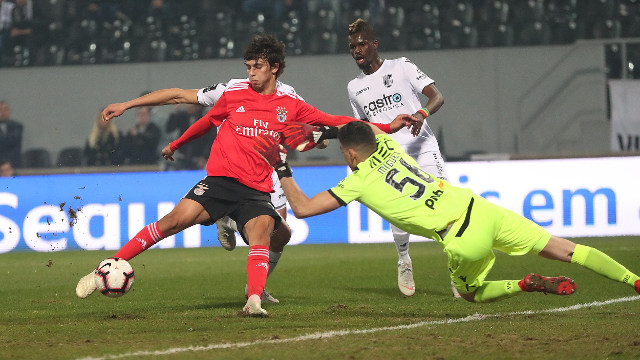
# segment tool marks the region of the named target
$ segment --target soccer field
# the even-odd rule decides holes
[[[220,248],[151,250],[130,261],[136,272],[136,280],[130,293],[116,300],[97,293],[84,300],[76,298],[74,291],[78,279],[113,252],[97,251],[41,253],[9,253],[0,255],[0,297],[2,305],[0,316],[0,359],[117,359],[121,358],[166,359],[475,359],[544,358],[567,359],[640,359],[640,297],[629,287],[608,280],[578,266],[546,260],[533,255],[510,257],[499,253],[490,279],[518,279],[530,272],[573,277],[579,290],[569,297],[528,293],[493,304],[473,304],[451,298],[445,256],[435,243],[413,243],[411,247],[417,290],[415,297],[403,298],[397,288],[396,255],[393,243],[381,244],[300,245],[288,247],[266,287],[282,303],[263,305],[270,313],[270,318],[247,318],[236,315],[245,302],[243,294],[247,248],[239,248],[230,253]],[[635,272],[640,272],[640,237],[575,239],[604,251]]]

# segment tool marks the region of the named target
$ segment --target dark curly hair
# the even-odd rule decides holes
[[[244,60],[246,61],[264,59],[273,67],[276,63],[279,64],[279,68],[275,75],[277,79],[283,72],[285,67],[285,45],[273,35],[267,34],[255,34],[253,37],[244,54]]]

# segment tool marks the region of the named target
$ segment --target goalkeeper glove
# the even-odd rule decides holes
[[[263,134],[253,137],[254,145],[254,149],[270,166],[274,168],[279,178],[288,177],[292,177],[292,172],[290,166],[286,161],[287,153],[286,149],[276,141],[273,137]]]
[[[303,152],[312,149],[319,143],[326,139],[332,139],[337,138],[338,129],[337,127],[325,126],[320,127],[302,123],[292,123],[284,130],[285,142],[290,148]]]

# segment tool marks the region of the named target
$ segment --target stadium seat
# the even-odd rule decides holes
[[[513,46],[514,42],[514,31],[512,26],[508,23],[498,23],[491,26],[484,27],[483,31],[479,32],[479,46],[492,47]]]
[[[483,3],[477,5],[474,12],[475,18],[475,22],[478,26],[487,25],[504,24],[508,22],[510,14],[510,8],[508,0],[488,0]]]
[[[47,26],[48,33],[47,34],[47,40],[39,50],[37,55],[36,65],[46,65],[50,66],[55,65],[63,65],[66,50],[65,43],[66,34],[61,21],[52,21]]]
[[[381,51],[403,51],[407,50],[408,44],[408,35],[407,31],[402,28],[393,28],[385,32],[384,36],[379,36],[381,42],[380,47]]]
[[[337,15],[335,11],[330,9],[320,9],[311,15],[308,20],[308,26],[309,30],[314,31],[320,32],[327,31],[335,31],[338,22]],[[351,19],[356,19],[359,17],[355,15]]]
[[[207,19],[213,19],[210,21],[200,21],[196,36],[199,47],[199,58],[225,58],[234,56],[234,45],[233,36],[235,19],[230,9],[226,8],[211,8],[207,7],[203,17]]]
[[[592,38],[599,39],[606,39],[617,38],[621,37],[622,32],[621,27],[620,21],[614,18],[603,18],[599,19],[593,24],[592,29],[590,34]]]
[[[390,6],[385,8],[382,14],[381,19],[381,23],[377,26],[382,26],[387,29],[400,29],[404,27],[405,23],[405,16],[406,16],[404,8],[400,6]]]
[[[516,27],[520,24],[528,23],[538,21],[542,21],[545,17],[545,11],[544,0],[528,0],[526,1],[517,1],[513,2],[513,10],[512,8],[513,20],[514,26]]]
[[[167,39],[168,55],[168,60],[197,60],[199,57],[199,45],[197,37],[197,27],[195,18],[192,17],[186,14],[183,14],[178,17],[178,22],[169,28]]]
[[[599,19],[606,18],[614,18],[616,14],[617,10],[617,0],[592,0],[590,1],[581,1],[579,7],[580,5],[582,9],[582,13],[580,15],[586,22],[591,23],[597,22]]]
[[[470,48],[477,47],[479,43],[478,32],[477,28],[472,25],[464,25],[456,23],[455,26],[451,27],[445,32],[443,38],[447,40],[443,42],[442,46],[446,48]]]
[[[411,50],[438,49],[442,47],[441,40],[441,35],[440,30],[438,26],[425,26],[412,30],[409,35],[408,44],[408,48]]]
[[[79,147],[68,147],[63,149],[59,152],[57,161],[55,166],[62,167],[77,167],[82,166],[83,154],[83,149]]]
[[[605,62],[607,78],[612,79],[617,79],[621,78],[622,73],[621,62],[621,50],[619,44],[610,44],[605,46]]]
[[[531,21],[521,25],[519,29],[516,32],[516,38],[515,45],[547,45],[551,43],[551,30],[550,26],[547,22],[543,21]]]
[[[440,26],[440,11],[436,1],[425,1],[418,4],[405,6],[406,22],[406,26],[413,29],[418,28]]]
[[[325,31],[318,34],[310,34],[312,37],[307,44],[307,51],[311,54],[333,54],[337,53],[338,47],[338,37],[336,33],[332,31]]]
[[[26,168],[47,168],[51,166],[51,158],[50,154],[48,150],[43,148],[32,148],[24,151],[22,158],[22,166]]]
[[[470,0],[456,0],[452,6],[451,5],[451,10],[443,13],[445,17],[450,17],[450,19],[454,19],[459,21],[463,26],[470,25],[474,22],[474,8]]]
[[[620,20],[622,28],[622,37],[640,37],[640,1],[636,0],[621,0],[618,7],[615,17]]]
[[[17,67],[21,67],[31,65],[31,52],[29,48],[25,46],[17,45],[11,49],[9,55],[10,60],[9,61],[12,66]]]
[[[548,18],[551,19],[559,18],[564,19],[573,19],[575,20],[578,16],[578,11],[577,0],[548,0],[546,7],[546,13]]]
[[[288,54],[301,55],[303,52],[301,34],[301,20],[299,14],[294,10],[288,12],[284,21],[283,21],[279,30],[279,37],[285,44]]]
[[[557,18],[550,23],[552,36],[551,37],[553,44],[569,44],[574,42],[577,40],[585,37],[584,28],[583,23],[576,21],[572,19],[565,19]]]
[[[629,44],[627,49],[628,61],[628,77],[635,79],[640,79],[640,44]]]

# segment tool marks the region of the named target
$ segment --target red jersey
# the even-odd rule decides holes
[[[230,177],[247,186],[263,192],[272,192],[273,184],[271,178],[272,169],[258,153],[253,150],[253,137],[259,134],[267,134],[274,137],[278,142],[283,143],[282,132],[289,122],[300,122],[315,125],[337,126],[357,119],[345,116],[336,116],[325,113],[308,104],[294,93],[277,90],[271,95],[262,95],[253,90],[248,80],[235,79],[230,81],[224,93],[209,112],[187,129],[181,137],[170,144],[173,151],[188,142],[203,135],[215,126],[219,126],[217,137],[213,143],[206,168],[208,176],[221,176]]]

